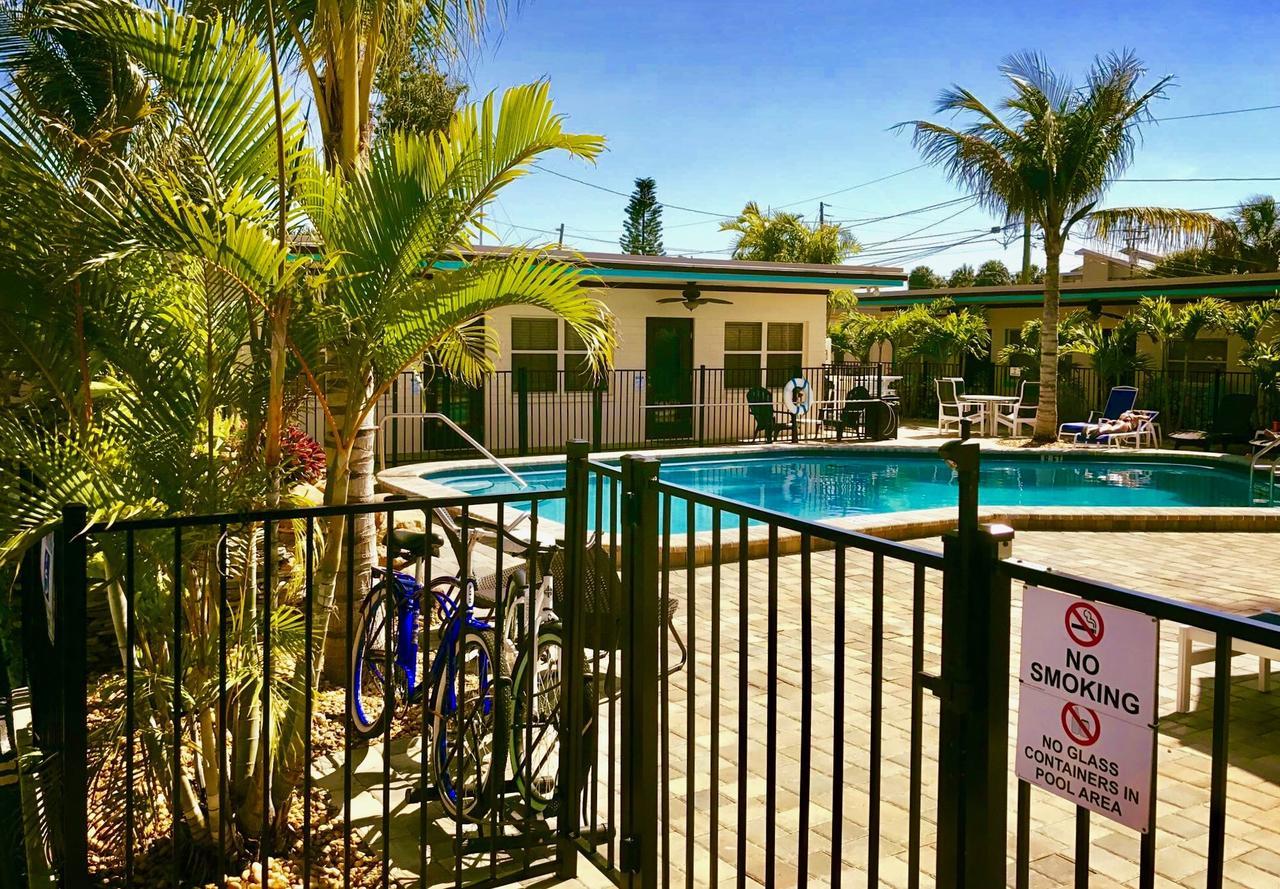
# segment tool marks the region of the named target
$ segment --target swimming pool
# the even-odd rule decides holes
[[[932,453],[800,451],[743,455],[667,457],[661,461],[661,480],[741,502],[811,520],[956,506],[956,488],[951,468]],[[1250,505],[1248,472],[1235,466],[1167,460],[1103,456],[1087,457],[1061,454],[997,455],[983,454],[981,477],[981,504],[991,506],[1160,507],[1241,507]],[[495,469],[480,468],[424,473],[421,478],[479,495],[517,491],[517,484]],[[564,486],[564,464],[514,467],[533,489],[546,490]],[[539,515],[562,521],[563,501],[542,503]],[[685,507],[673,506],[672,531],[686,530]],[[696,530],[711,529],[710,510],[697,510]]]

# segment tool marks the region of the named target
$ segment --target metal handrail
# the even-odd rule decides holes
[[[1253,502],[1253,492],[1255,488],[1255,473],[1262,464],[1262,458],[1271,452],[1280,449],[1280,437],[1264,446],[1252,457],[1250,465],[1250,497]],[[1275,501],[1275,491],[1277,468],[1274,456],[1270,462],[1269,470],[1267,503],[1272,505]]]
[[[530,484],[515,472],[445,414],[434,412],[394,412],[382,416],[379,421],[379,432],[377,442],[379,461],[382,470],[386,470],[385,457],[385,447],[383,443],[383,427],[389,420],[400,419],[437,419],[443,422],[465,441],[508,476],[522,488],[529,488]]]

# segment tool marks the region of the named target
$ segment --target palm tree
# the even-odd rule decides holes
[[[1162,78],[1143,90],[1138,86],[1146,70],[1131,53],[1098,58],[1081,88],[1053,72],[1041,56],[1029,53],[1009,57],[1001,67],[1013,93],[1000,104],[1001,116],[968,90],[957,86],[945,91],[937,103],[937,111],[972,115],[975,123],[963,129],[918,119],[901,125],[913,129],[913,142],[927,162],[942,166],[953,181],[970,191],[984,207],[1003,216],[1008,224],[1029,219],[1043,232],[1046,260],[1045,289],[1040,336],[1041,392],[1034,439],[1048,442],[1056,436],[1060,259],[1068,237],[1078,225],[1102,239],[1139,228],[1153,239],[1173,245],[1207,239],[1220,224],[1212,215],[1182,210],[1146,207],[1098,210],[1097,206],[1111,184],[1131,163],[1141,125],[1150,119],[1150,105],[1164,95],[1171,78]]]
[[[65,12],[58,25],[111,43],[143,74],[172,135],[156,152],[123,157],[95,151],[13,93],[0,92],[0,237],[11,247],[0,259],[10,341],[26,338],[35,349],[4,351],[5,376],[35,371],[28,412],[0,417],[0,452],[23,454],[39,482],[14,476],[12,465],[0,464],[2,556],[11,556],[47,530],[67,501],[88,502],[97,518],[240,510],[261,503],[269,486],[258,439],[235,419],[261,415],[272,363],[262,344],[280,328],[289,373],[318,397],[333,430],[340,470],[351,466],[358,431],[390,379],[425,356],[466,377],[488,368],[495,342],[472,321],[502,305],[529,304],[560,314],[603,362],[612,344],[611,327],[581,268],[530,249],[461,264],[478,226],[478,207],[525,172],[533,159],[552,149],[591,158],[603,147],[601,138],[565,133],[543,83],[519,87],[461,111],[442,138],[403,134],[388,138],[355,172],[326,171],[306,148],[298,104],[277,95],[270,63],[249,31],[224,18],[203,19],[122,4],[82,5]],[[306,692],[319,675],[306,676],[299,646],[296,600],[285,588],[270,613],[255,612],[261,535],[249,530],[238,537],[235,560],[246,610],[234,616],[245,687],[250,689],[264,620],[281,649],[272,683],[281,693],[270,750],[260,743],[253,694],[237,694],[227,724],[208,702],[208,675],[217,653],[217,615],[187,616],[195,650],[183,652],[195,704],[185,729],[203,767],[218,762],[208,745],[232,732],[237,755],[227,787],[213,773],[196,777],[160,749],[148,761],[160,786],[172,786],[175,770],[185,783],[182,819],[191,838],[226,853],[238,840],[212,834],[223,810],[248,832],[260,825],[263,782],[270,776],[275,823],[283,825],[301,769],[301,724]],[[317,574],[317,641],[324,638],[342,546],[342,522],[326,527]],[[185,540],[195,548],[183,581],[192,603],[207,602],[216,579],[216,541]],[[320,257],[289,257],[277,228],[281,210],[306,216],[323,237]],[[145,649],[120,651],[146,676],[169,676],[162,630]],[[168,697],[145,693],[140,718],[162,736]],[[105,551],[113,615],[122,622],[119,554]],[[140,564],[154,564],[147,595],[174,589],[163,559],[150,560],[143,551]],[[155,267],[132,292],[119,282],[132,263]],[[343,503],[349,472],[331,474],[327,500]],[[288,296],[293,316],[283,328],[271,324],[280,294]],[[343,414],[328,400],[332,392],[357,392]],[[280,203],[281,183],[292,184],[298,208]]]
[[[1176,343],[1183,345],[1184,353],[1178,385],[1178,392],[1173,401],[1173,421],[1178,424],[1184,416],[1188,391],[1189,363],[1185,352],[1201,333],[1226,329],[1230,318],[1229,305],[1216,297],[1205,297],[1175,309],[1168,299],[1161,297],[1143,297],[1131,316],[1135,318],[1135,323],[1160,349],[1160,367],[1168,374],[1172,346]]]
[[[848,230],[833,222],[810,226],[797,214],[780,211],[764,212],[755,201],[747,203],[737,219],[721,222],[720,230],[736,232],[737,236],[733,250],[733,258],[743,260],[822,264],[838,264],[861,250],[860,246]]]
[[[1149,369],[1150,357],[1137,350],[1137,342],[1144,329],[1136,315],[1128,314],[1112,328],[1103,328],[1098,322],[1091,320],[1082,321],[1078,329],[1080,334],[1060,349],[1064,355],[1081,354],[1088,356],[1098,376],[1099,388],[1105,392],[1113,386],[1130,384],[1137,372]]]

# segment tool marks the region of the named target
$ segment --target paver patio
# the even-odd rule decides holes
[[[685,572],[672,572],[671,594],[681,599],[680,629],[691,637],[693,656],[687,668],[671,677],[666,711],[669,770],[663,787],[670,830],[665,833],[662,870],[671,885],[685,885],[688,862],[692,860],[691,885],[728,884],[735,878],[739,766],[746,771],[746,872],[748,885],[765,885],[767,792],[767,562],[758,559],[748,565],[747,708],[739,717],[739,580],[736,564],[720,569],[719,727],[713,752],[711,673],[711,569],[695,569],[692,604]],[[807,872],[799,873],[803,675],[799,555],[779,561],[777,728],[775,885],[829,885],[834,857],[848,887],[866,885],[870,812],[870,556],[850,551],[847,558],[843,787],[833,791],[835,716],[832,552],[812,554],[812,711]],[[1280,607],[1280,595],[1272,594],[1280,574],[1280,534],[1024,532],[1015,540],[1016,557],[1237,613]],[[1157,886],[1203,886],[1207,842],[1212,695],[1211,665],[1195,668],[1191,713],[1174,716],[1177,625],[1161,627]],[[1225,885],[1269,889],[1280,884],[1280,697],[1259,693],[1254,685],[1257,659],[1240,657],[1233,664]],[[885,623],[879,864],[881,885],[907,887],[912,567],[885,560]],[[1069,885],[1074,859],[1074,807],[1046,793],[1032,791],[1031,886]],[[404,885],[416,885],[418,809],[403,800],[417,766],[415,749],[400,749],[393,759],[392,875]],[[1138,834],[1093,816],[1092,887],[1137,885]],[[937,736],[937,701],[925,694],[923,730],[921,886],[932,886]],[[363,751],[356,782],[365,789],[352,803],[358,829],[378,847],[382,762],[377,748]],[[938,670],[941,576],[926,572],[924,670]],[[452,880],[451,826],[432,809],[430,884]],[[609,727],[608,708],[602,708],[596,811],[607,821]],[[712,880],[713,785],[718,791],[717,869]],[[1013,655],[1016,673],[1021,590],[1014,588]],[[321,781],[341,781],[340,763],[316,763]],[[835,851],[831,840],[837,806],[842,811],[843,841]],[[584,863],[579,885],[603,885]],[[739,759],[739,722],[746,726],[747,759]],[[688,756],[689,701],[693,704],[693,757]],[[1016,678],[1011,684],[1011,738],[1016,721]],[[1010,777],[1010,850],[1012,854],[1014,783]],[[939,548],[936,538],[920,544]]]

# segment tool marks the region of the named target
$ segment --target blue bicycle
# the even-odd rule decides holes
[[[352,642],[349,716],[355,736],[366,741],[382,735],[393,714],[388,704],[387,676],[391,676],[394,702],[399,705],[421,703],[424,693],[430,720],[428,763],[431,779],[448,816],[476,821],[486,815],[504,781],[512,703],[512,677],[522,672],[514,655],[528,626],[526,606],[530,599],[523,569],[517,568],[482,583],[474,577],[439,576],[424,584],[418,576],[428,550],[437,555],[444,541],[420,531],[394,529],[388,540],[394,559],[411,562],[415,573],[374,568],[371,588],[361,604]],[[463,533],[447,514],[437,511],[437,520],[462,564],[470,564],[470,551],[480,535]],[[504,638],[499,641],[494,620],[494,589],[504,584]],[[512,553],[528,544],[511,536],[509,526],[498,534]],[[542,625],[546,608],[540,597],[535,629]],[[428,631],[426,648],[422,645],[424,624]],[[496,526],[475,522],[492,532]]]

